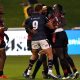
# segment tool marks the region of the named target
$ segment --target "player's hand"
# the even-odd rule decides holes
[[[35,34],[37,31],[33,29],[30,31],[32,34]]]
[[[50,19],[47,23],[48,28],[50,29],[54,29],[53,23]]]
[[[4,30],[4,27],[0,27],[0,32],[1,34]]]

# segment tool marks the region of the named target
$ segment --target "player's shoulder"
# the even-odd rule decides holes
[[[45,19],[46,17],[46,16],[42,14],[39,14],[36,16],[41,18],[39,19]]]
[[[29,18],[25,19],[24,23],[25,21],[25,24],[28,24],[30,20],[30,16]]]

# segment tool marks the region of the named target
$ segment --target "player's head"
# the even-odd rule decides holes
[[[53,10],[56,11],[63,12],[63,6],[59,4],[54,4],[53,6]]]
[[[34,7],[34,11],[40,13],[42,13],[42,6],[43,8],[42,4],[36,4]]]
[[[46,5],[42,5],[42,11],[43,13],[47,13],[47,6]]]
[[[48,6],[47,9],[48,13],[53,13],[53,10],[51,6]]]
[[[31,16],[32,15],[34,11],[33,7],[29,7],[27,10],[28,15]]]

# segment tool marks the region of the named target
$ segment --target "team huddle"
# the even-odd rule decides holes
[[[26,11],[28,15],[28,18],[24,21],[23,26],[24,26],[26,31],[28,34],[28,38],[27,42],[28,50],[31,50],[32,54],[31,58],[30,56],[29,64],[25,71],[24,70],[24,74],[23,74],[25,78],[28,78],[35,79],[37,73],[41,65],[43,64],[43,70],[42,72],[43,78],[48,79],[50,78],[55,79],[59,79],[59,78],[64,80],[67,79],[77,79],[79,77],[79,73],[76,68],[72,59],[68,54],[68,47],[67,49],[68,42],[68,38],[66,33],[64,29],[65,25],[66,25],[66,21],[64,16],[65,14],[63,10],[63,9],[62,5],[58,4],[54,4],[53,7],[47,6],[43,4],[37,2],[37,4],[32,7],[33,6],[28,7],[27,11]],[[63,78],[61,74],[60,74],[59,65],[59,61],[62,68],[64,74]],[[54,66],[56,71],[56,75],[55,76],[52,72],[53,64]],[[35,62],[36,62],[36,65],[34,70],[32,74],[31,73],[32,68]],[[72,71],[71,69],[72,67]]]
[[[52,6],[47,6],[43,4],[37,2],[39,1],[36,0],[28,0],[29,3],[24,4],[20,4],[24,6],[24,10],[25,18],[26,18],[23,24],[28,35],[27,43],[28,51],[29,49],[32,53],[31,57],[30,58],[28,67],[26,69],[23,74],[24,77],[30,79],[35,79],[36,75],[38,71],[42,64],[43,66],[42,75],[44,79],[51,79],[55,80],[60,79],[64,80],[71,79],[77,79],[79,76],[79,72],[78,72],[76,67],[72,59],[68,54],[68,38],[66,33],[64,29],[65,25],[66,25],[65,14],[63,8],[63,6],[59,4],[55,4],[51,7]],[[3,14],[4,14],[1,7],[0,10],[0,78],[7,78],[7,76],[5,76],[3,71],[6,58],[5,47],[4,35],[6,37],[7,41],[9,41],[9,37],[3,32],[8,29],[4,27]],[[59,68],[59,65],[61,65],[63,72],[64,75],[61,75]],[[56,75],[54,75],[52,71],[53,71],[53,64],[54,66],[56,71]],[[33,73],[32,72],[32,68],[35,62],[36,62],[36,64]],[[31,5],[36,4],[33,6]]]

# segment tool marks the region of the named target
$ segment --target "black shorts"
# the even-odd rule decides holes
[[[58,48],[59,47],[66,47],[68,43],[68,39],[67,35],[65,31],[60,32],[55,33],[51,36],[53,36],[52,38],[52,42],[54,43],[52,43],[52,47]],[[55,35],[56,36],[54,36],[54,35]],[[53,41],[53,40],[54,40],[55,41]]]
[[[49,35],[47,35],[48,42],[51,46],[52,44],[52,35],[50,33]]]
[[[32,49],[31,44],[31,40],[27,40],[27,48],[30,52]]]
[[[54,48],[54,54],[58,57],[60,58],[58,59],[64,59],[65,58],[64,53],[65,55],[64,50],[64,48]]]

